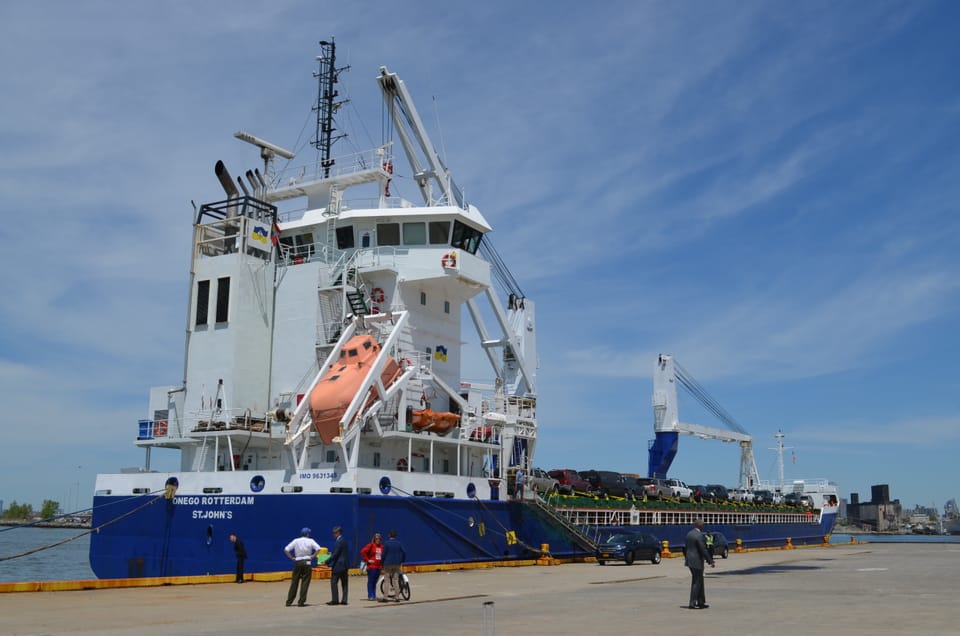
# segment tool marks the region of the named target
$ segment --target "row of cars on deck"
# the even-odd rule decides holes
[[[718,484],[696,485],[689,486],[680,479],[672,478],[665,479],[633,476],[612,471],[560,469],[546,471],[539,468],[533,468],[528,471],[526,478],[527,486],[539,493],[572,495],[579,494],[590,496],[661,500],[666,499],[704,503],[733,502],[767,504],[779,504],[812,507],[810,496],[791,493],[784,495],[767,490],[730,489]]]
[[[631,565],[638,560],[647,560],[654,564],[659,564],[662,559],[662,542],[652,534],[637,532],[622,531],[611,535],[598,545],[596,553],[597,563],[602,566],[611,561],[622,561],[627,565]],[[729,554],[729,544],[725,536],[721,532],[704,531],[708,549],[714,557],[727,558]]]

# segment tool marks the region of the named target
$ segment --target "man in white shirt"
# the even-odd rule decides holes
[[[286,556],[295,562],[293,570],[291,583],[286,601],[286,606],[291,606],[299,588],[299,597],[298,606],[302,607],[306,605],[306,599],[312,575],[311,563],[314,556],[320,550],[320,546],[310,537],[311,529],[305,526],[301,531],[301,536],[290,542],[284,549]]]

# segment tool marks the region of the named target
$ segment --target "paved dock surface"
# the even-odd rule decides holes
[[[306,608],[283,606],[289,582],[250,582],[121,589],[0,594],[0,633],[21,635],[60,634],[162,634],[299,635],[338,632],[372,635],[578,635],[638,633],[728,635],[891,634],[929,635],[960,634],[960,608],[957,604],[960,547],[947,544],[863,544],[734,554],[706,574],[707,610],[688,610],[689,574],[680,558],[665,559],[661,564],[639,563],[632,565],[586,563],[411,574],[412,597],[409,602],[381,603],[366,601],[366,578],[350,577],[350,605],[329,607],[329,581],[313,580]]]

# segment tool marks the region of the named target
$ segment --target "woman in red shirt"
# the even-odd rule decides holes
[[[380,534],[376,533],[373,537],[372,541],[366,545],[361,550],[361,557],[363,562],[366,566],[368,578],[367,589],[368,587],[368,600],[376,600],[376,585],[381,573],[383,551],[382,538]]]

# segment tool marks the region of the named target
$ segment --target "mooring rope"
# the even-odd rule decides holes
[[[42,546],[14,555],[0,557],[0,562],[11,560],[37,553],[71,542],[90,534],[119,521],[137,512],[154,503],[165,496],[162,492],[142,505],[96,527],[85,531],[77,535],[46,546]],[[36,522],[28,524],[23,524],[12,528],[19,528],[32,526],[40,522]]]

